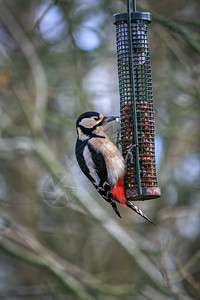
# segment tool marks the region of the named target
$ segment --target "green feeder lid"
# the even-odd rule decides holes
[[[152,18],[151,17],[151,13],[147,12],[142,12],[136,11],[138,12],[131,12],[131,20],[134,21],[138,20],[142,20],[146,21],[151,22]],[[113,16],[113,23],[116,24],[118,22],[124,21],[127,22],[127,13],[118,13]]]

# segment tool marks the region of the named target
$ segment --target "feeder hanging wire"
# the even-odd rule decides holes
[[[139,190],[139,194],[142,194],[141,186],[140,173],[139,155],[138,138],[137,118],[136,103],[135,98],[135,90],[134,73],[133,54],[132,32],[131,23],[131,15],[130,4],[130,0],[127,0],[127,16],[128,34],[128,38],[129,58],[129,63],[130,69],[129,67],[130,73],[130,81],[132,89],[131,93],[133,104],[133,108],[132,106],[133,112],[133,120],[135,120],[133,123],[133,130],[134,138],[135,146],[134,144],[135,152],[135,162],[136,162],[135,166],[136,170],[135,169],[136,175],[136,186],[137,184]],[[134,0],[133,3],[133,10],[136,9],[136,4]]]
[[[136,12],[136,1],[134,0],[132,2],[133,12]],[[127,0],[127,2],[131,2],[129,1]],[[130,8],[130,4],[126,4],[129,5]]]

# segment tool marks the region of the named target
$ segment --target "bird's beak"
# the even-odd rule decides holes
[[[104,116],[102,121],[102,125],[104,126],[110,122],[116,120],[120,118],[117,116]]]

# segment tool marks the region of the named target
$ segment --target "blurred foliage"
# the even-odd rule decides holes
[[[75,121],[81,112],[95,110],[105,114],[119,114],[119,103],[115,35],[115,27],[112,23],[113,13],[126,11],[126,1],[84,0],[14,0],[1,1],[0,6],[0,202],[1,207],[0,220],[1,237],[0,241],[1,255],[0,266],[1,288],[1,299],[160,299],[199,299],[200,285],[199,241],[200,235],[200,132],[199,128],[200,110],[200,24],[199,20],[200,2],[196,0],[138,1],[137,9],[152,12],[153,21],[149,28],[149,39],[153,78],[156,119],[158,178],[162,193],[162,198],[138,204],[159,226],[155,228],[127,209],[120,207],[123,220],[118,220],[108,204],[104,202],[81,173],[75,161],[74,146],[76,140]],[[115,135],[117,124],[107,128],[111,136]],[[50,191],[63,195],[55,201]],[[53,185],[53,181],[57,183],[57,189]]]

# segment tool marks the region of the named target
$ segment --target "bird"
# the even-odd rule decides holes
[[[118,119],[118,116],[103,116],[101,113],[90,111],[81,114],[76,121],[77,139],[75,149],[76,158],[81,170],[94,186],[103,198],[109,203],[110,203],[116,214],[121,218],[121,216],[117,207],[117,203],[119,203],[126,207],[128,207],[147,220],[151,223],[154,224],[141,210],[126,198],[124,180],[126,173],[126,167],[125,160],[119,150],[111,141],[104,131],[105,126],[110,122]]]

